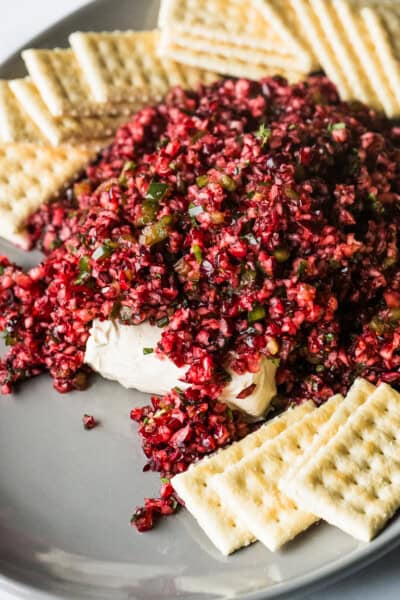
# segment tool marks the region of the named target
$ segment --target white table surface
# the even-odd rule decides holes
[[[86,4],[85,0],[0,0],[1,15],[0,30],[0,62],[25,42],[55,21],[77,8]],[[317,593],[306,595],[307,600],[339,600],[398,600],[400,596],[400,548],[399,548],[368,568],[345,580]],[[0,600],[16,600],[15,598],[0,591]]]

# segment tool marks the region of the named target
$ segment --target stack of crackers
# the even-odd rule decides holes
[[[365,380],[357,379],[345,398],[339,395],[333,397],[319,408],[310,403],[288,410],[239,442],[194,465],[187,471],[174,477],[171,483],[197,521],[219,550],[226,555],[257,540],[261,541],[269,550],[274,551],[322,518],[363,542],[371,540],[400,507],[400,394],[384,383],[377,388]]]
[[[258,79],[270,75],[284,75],[290,81],[298,81],[319,65],[307,43],[298,33],[300,29],[294,11],[286,4],[283,12],[281,3],[274,2],[231,0],[162,0],[159,16],[159,25],[161,32],[160,47],[164,55],[186,64],[214,70],[230,76]]]
[[[257,79],[268,74],[283,74],[291,81],[299,80],[311,71],[322,69],[335,84],[344,100],[359,100],[392,117],[400,115],[400,3],[396,0],[284,0],[247,0],[162,0],[159,22],[163,54],[183,63],[215,70],[227,75]]]

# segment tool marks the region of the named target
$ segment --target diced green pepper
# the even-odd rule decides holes
[[[390,312],[390,318],[394,321],[400,321],[400,308],[392,308]]]
[[[202,252],[202,251],[199,245],[197,244],[193,244],[192,249],[192,251],[198,263],[201,264],[203,259]]]
[[[149,186],[145,198],[147,200],[158,201],[162,200],[169,190],[170,186],[164,183],[152,181]]]
[[[242,285],[246,285],[251,284],[255,282],[257,276],[257,272],[254,270],[250,269],[246,269],[242,272],[241,277],[241,283]]]
[[[201,175],[196,178],[196,183],[199,188],[201,188],[205,187],[208,183],[208,176],[206,175]]]
[[[298,277],[300,277],[306,272],[308,263],[307,262],[306,260],[301,260],[298,267],[297,273]]]
[[[222,174],[219,180],[220,185],[227,191],[232,192],[236,190],[237,186],[236,182],[229,176],[225,174]]]
[[[284,262],[288,260],[290,256],[290,252],[288,248],[284,247],[280,247],[276,249],[275,248],[274,254],[273,252],[275,259],[279,262]]]
[[[286,185],[285,188],[285,194],[288,198],[296,200],[300,198],[299,194],[289,185]]]
[[[103,244],[96,248],[92,255],[92,259],[97,261],[100,260],[110,257],[118,245],[117,243],[113,242],[110,240],[106,240]]]
[[[385,332],[386,328],[385,324],[382,318],[377,315],[375,315],[371,320],[369,325],[372,330],[379,335],[383,334]]]
[[[256,138],[260,140],[261,142],[261,146],[264,147],[268,141],[272,133],[271,129],[266,127],[265,124],[261,124],[260,128],[259,129],[256,133]]]
[[[91,271],[89,263],[89,258],[87,257],[82,257],[79,261],[79,274],[75,281],[76,286],[77,285],[81,285],[85,283],[90,277],[91,273]]]
[[[207,132],[202,130],[199,130],[192,136],[191,141],[194,144],[201,139],[207,134]]]
[[[260,305],[256,305],[252,310],[248,312],[248,322],[251,323],[258,321],[266,317],[266,312],[264,306]]]
[[[172,217],[168,215],[161,217],[157,222],[147,225],[142,231],[139,241],[146,246],[152,246],[164,240],[168,237],[169,233],[169,227],[172,222]]]
[[[163,317],[157,321],[157,325],[159,328],[163,328],[169,324],[169,319],[166,315],[165,317]]]
[[[346,128],[346,123],[342,122],[337,122],[339,123],[330,123],[327,128],[328,132],[342,130]]]
[[[159,202],[156,200],[147,199],[143,201],[141,208],[142,213],[139,218],[136,218],[135,225],[139,227],[144,226],[154,221],[157,215],[159,208]]]

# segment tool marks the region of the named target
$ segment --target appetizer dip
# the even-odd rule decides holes
[[[226,79],[192,93],[173,89],[162,104],[143,109],[118,131],[113,142],[62,197],[39,210],[29,221],[31,245],[44,251],[45,261],[26,273],[0,256],[0,325],[10,350],[0,365],[2,391],[9,394],[16,383],[47,370],[59,392],[85,388],[92,368],[128,386],[163,395],[152,399],[152,405],[132,410],[148,461],[146,468],[159,471],[163,477],[160,499],[148,499],[132,520],[141,531],[150,528],[158,515],[174,513],[178,501],[168,478],[184,471],[197,459],[247,434],[252,426],[247,417],[262,417],[270,410],[311,399],[320,404],[336,393],[346,393],[356,376],[397,386],[400,382],[400,276],[398,256],[400,181],[400,129],[362,104],[341,102],[333,84],[321,75],[291,86],[281,77],[255,81]]]

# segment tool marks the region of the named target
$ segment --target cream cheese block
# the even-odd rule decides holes
[[[94,320],[86,346],[85,363],[105,378],[119,382],[123,387],[136,389],[149,394],[163,395],[176,386],[184,389],[188,385],[182,381],[188,368],[177,368],[171,360],[161,358],[154,352],[144,353],[144,349],[155,349],[162,336],[162,329],[145,322],[136,326],[128,326],[112,320],[103,321]],[[255,417],[265,414],[276,392],[275,378],[276,366],[269,359],[263,359],[258,373],[246,373],[241,375],[231,372],[231,381],[225,386],[220,399],[229,405]],[[236,398],[239,394],[255,383],[255,389],[245,398]]]

